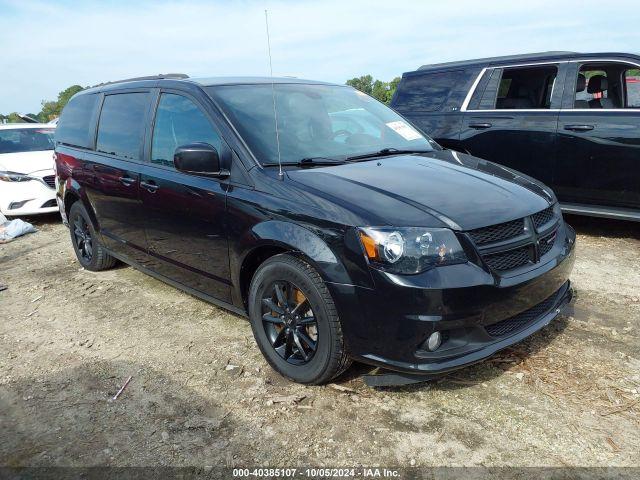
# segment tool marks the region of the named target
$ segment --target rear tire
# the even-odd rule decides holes
[[[314,268],[302,260],[289,254],[280,254],[266,260],[254,274],[249,291],[249,315],[255,339],[262,353],[270,365],[283,376],[302,384],[322,384],[328,382],[346,370],[352,363],[347,353],[336,308],[327,286]]]
[[[91,220],[85,208],[80,201],[77,201],[71,206],[68,219],[72,244],[78,260],[85,269],[92,271],[99,271],[111,268],[115,265],[116,259],[107,253],[103,246],[101,245]]]

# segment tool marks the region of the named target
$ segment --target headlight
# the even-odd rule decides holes
[[[25,181],[38,180],[34,178],[27,175],[22,174],[14,172],[6,171],[0,171],[0,181],[15,182],[23,182]]]
[[[365,227],[358,230],[365,254],[373,266],[392,273],[414,274],[436,266],[464,263],[468,260],[463,250],[455,235],[451,230],[444,228],[432,229],[417,227],[400,228],[384,227]]]

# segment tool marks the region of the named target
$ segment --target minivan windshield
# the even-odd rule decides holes
[[[0,129],[0,154],[53,150],[54,146],[53,139],[54,129],[44,128],[12,128],[8,129]]]
[[[316,84],[276,83],[272,87],[271,83],[215,86],[208,88],[208,92],[224,111],[260,162],[267,165],[278,162],[273,96],[275,91],[278,133],[282,163],[295,163],[307,159],[341,160],[362,155],[366,156],[382,150],[390,151],[432,151],[435,144],[389,108],[365,94],[346,86]]]

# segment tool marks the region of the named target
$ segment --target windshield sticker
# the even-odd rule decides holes
[[[394,121],[385,124],[405,139],[409,141],[414,140],[421,139],[422,135],[416,130],[405,122],[403,121]]]

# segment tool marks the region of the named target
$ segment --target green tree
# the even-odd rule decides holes
[[[24,121],[22,120],[17,112],[11,112],[7,117],[8,124],[9,123],[23,123]]]
[[[386,104],[389,104],[400,80],[400,77],[396,77],[389,82],[378,80],[374,80],[371,75],[365,75],[360,77],[356,77],[347,81],[346,84],[351,86],[369,95]]]
[[[362,92],[372,96],[373,90],[373,77],[370,75],[365,75],[363,76],[347,80],[346,84],[355,88]]]
[[[58,95],[58,99],[54,101],[50,101],[42,100],[42,109],[37,118],[42,122],[48,122],[58,117],[68,102],[70,98],[78,92],[84,89],[81,85],[73,85],[60,92]]]

